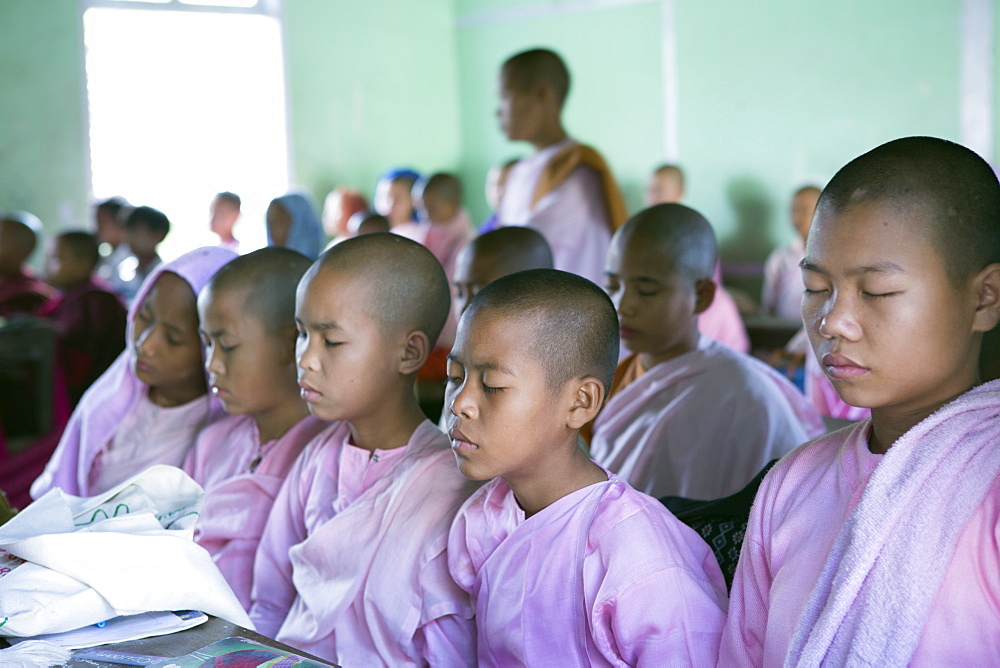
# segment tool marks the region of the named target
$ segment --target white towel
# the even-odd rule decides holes
[[[785,666],[854,665],[883,666],[906,666],[916,649],[934,599],[950,563],[961,532],[1000,474],[1000,381],[994,381],[971,390],[929,416],[898,439],[874,471],[859,502],[840,531],[793,634]]]
[[[0,635],[24,637],[71,630],[118,616],[144,612],[196,609],[252,629],[252,624],[207,552],[191,540],[203,494],[202,489],[181,470],[170,466],[155,466],[101,495],[88,498],[70,496],[57,489],[51,490],[0,529],[0,569],[10,570],[0,575]]]

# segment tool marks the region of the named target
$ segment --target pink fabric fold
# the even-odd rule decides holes
[[[203,504],[195,530],[195,540],[211,554],[214,561],[245,609],[250,609],[254,559],[262,532],[274,500],[295,460],[308,443],[330,424],[310,415],[303,418],[278,439],[260,445],[258,426],[251,415],[232,415],[220,419],[203,430],[188,456],[185,469],[206,491]],[[250,471],[253,462],[260,454],[264,454],[255,469]]]
[[[1000,476],[1000,380],[972,389],[900,436],[873,472],[856,507],[841,528],[793,634],[785,665],[907,665],[912,659],[960,535],[971,516]]]
[[[156,279],[164,272],[172,272],[187,280],[196,296],[217,271],[237,255],[231,251],[213,247],[203,247],[190,252],[169,263],[159,265],[147,278],[139,290],[129,310],[125,349],[108,369],[87,391],[74,411],[57,448],[42,474],[32,485],[31,494],[36,499],[49,490],[57,487],[70,494],[80,496],[91,496],[88,479],[95,456],[114,436],[123,419],[134,407],[147,388],[135,375],[132,367],[133,357],[132,343],[135,317]],[[215,415],[221,410],[221,405],[215,404]]]
[[[742,489],[765,465],[825,430],[820,416],[790,382],[766,364],[701,335],[697,350],[657,365],[613,396],[595,421],[590,452],[595,461],[629,481],[636,488],[657,498],[670,495],[699,499],[723,498]]]
[[[254,600],[251,617],[261,630],[288,644],[344,665],[467,665],[474,661],[474,650],[462,643],[470,636],[472,609],[469,600],[448,575],[445,548],[451,519],[475,486],[459,474],[447,437],[428,421],[422,422],[403,448],[367,453],[349,444],[350,432],[347,423],[334,423],[306,448],[290,472],[267,523],[255,566]]]
[[[711,550],[693,531],[679,522],[657,501],[635,490],[613,474],[609,480],[575,491],[526,519],[507,483],[498,478],[471,496],[454,521],[448,545],[450,571],[460,586],[471,594],[476,607],[479,666],[536,665],[540,666],[685,665],[714,665],[726,609],[725,583]]]

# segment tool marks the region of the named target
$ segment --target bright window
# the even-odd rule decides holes
[[[256,6],[256,0],[171,2],[167,5],[102,1],[90,2],[84,14],[92,189],[97,200],[120,194],[133,203],[159,207],[171,219],[172,231],[159,249],[166,260],[192,248],[218,241],[208,230],[209,206],[215,193],[228,189],[241,195],[243,216],[235,231],[243,252],[265,245],[264,215],[269,199],[284,193],[289,186],[282,46],[279,19],[263,10],[229,9]]]

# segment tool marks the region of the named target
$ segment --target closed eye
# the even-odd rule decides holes
[[[505,388],[488,386],[483,383],[482,388],[485,394],[493,394],[501,392]]]

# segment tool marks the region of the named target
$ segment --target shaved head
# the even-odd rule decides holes
[[[9,212],[2,215],[0,222],[4,229],[4,243],[8,244],[26,259],[35,249],[38,235],[42,230],[40,221],[32,214],[25,212]]]
[[[367,286],[367,295],[361,296],[370,315],[390,331],[396,333],[418,330],[425,333],[433,347],[445,323],[450,306],[450,298],[448,281],[443,269],[433,254],[420,244],[393,233],[374,233],[347,239],[326,251],[308,271],[305,281],[322,271],[333,271],[358,280]]]
[[[615,308],[606,293],[593,283],[577,275],[551,269],[535,269],[515,273],[496,279],[479,292],[462,318],[464,324],[482,313],[497,314],[529,325],[534,332],[525,342],[525,350],[544,367],[548,384],[553,388],[561,388],[567,381],[593,376],[603,383],[606,392],[610,387],[619,354],[619,324]]]
[[[821,194],[817,208],[821,213],[836,214],[856,204],[872,202],[888,202],[915,214],[913,223],[929,226],[935,247],[940,250],[953,283],[960,284],[989,264],[1000,261],[1000,184],[995,173],[985,160],[969,149],[949,141],[931,137],[907,137],[886,143],[851,161],[836,174]]]
[[[452,174],[446,173],[435,173],[424,182],[421,189],[421,195],[433,194],[450,203],[460,204],[462,200],[462,187],[458,178]]]
[[[474,238],[456,257],[453,281],[456,290],[454,303],[456,316],[460,317],[475,295],[482,287],[499,278],[517,272],[532,269],[553,269],[552,251],[541,234],[528,227],[503,227]]]
[[[264,248],[236,258],[224,266],[212,278],[203,294],[209,297],[224,291],[242,291],[247,293],[242,310],[259,320],[267,330],[276,333],[294,326],[294,320],[296,289],[299,281],[309,268],[311,263],[307,257],[296,251],[287,248],[274,246]]]
[[[710,224],[701,214],[689,207],[679,204],[659,204],[641,211],[626,222],[615,234],[612,244],[621,249],[632,243],[639,243],[655,249],[663,255],[665,262],[671,263],[673,270],[683,275],[693,282],[712,278],[717,258],[716,238]]]
[[[99,243],[96,235],[80,230],[74,230],[61,233],[56,237],[59,243],[63,245],[68,252],[75,257],[87,263],[90,272],[97,265],[100,259],[99,248]]]
[[[551,86],[561,107],[564,104],[570,90],[570,77],[568,69],[560,56],[550,49],[532,49],[516,54],[505,61],[502,69],[509,81],[522,91],[529,91],[539,84]]]
[[[462,251],[463,255],[468,254],[478,268],[488,269],[489,281],[513,273],[530,269],[550,269],[554,267],[551,249],[542,235],[534,229],[523,227],[503,227],[474,238]]]

